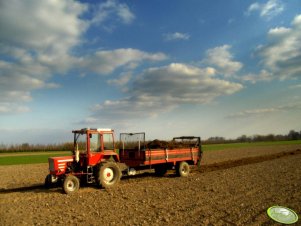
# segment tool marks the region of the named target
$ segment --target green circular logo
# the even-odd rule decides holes
[[[278,206],[272,206],[274,207],[270,207],[267,211],[268,216],[277,222],[285,224],[292,224],[297,222],[298,220],[298,215],[292,210],[286,207]]]

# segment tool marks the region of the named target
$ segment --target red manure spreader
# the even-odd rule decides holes
[[[95,129],[86,128],[72,131],[74,135],[74,148],[72,156],[56,157],[52,157],[48,159],[49,165],[49,173],[45,179],[45,186],[49,188],[55,185],[61,184],[65,193],[70,194],[76,192],[79,188],[81,183],[95,183],[100,187],[107,188],[115,186],[123,175],[133,175],[142,170],[154,169],[156,175],[163,176],[169,170],[174,170],[178,176],[186,177],[189,174],[191,165],[195,165],[200,166],[202,154],[201,143],[200,137],[186,136],[176,137],[170,142],[155,140],[146,144],[145,139],[145,133],[121,133],[119,142],[119,153],[115,150],[114,134],[114,130],[110,129]]]

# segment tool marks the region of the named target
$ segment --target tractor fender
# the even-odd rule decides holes
[[[110,151],[111,152],[106,152],[104,153],[102,161],[111,161],[109,160],[113,161],[112,160],[116,162],[120,162],[119,156],[116,152]]]

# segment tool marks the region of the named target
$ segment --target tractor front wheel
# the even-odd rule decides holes
[[[49,174],[48,174],[45,179],[44,187],[48,189],[53,187],[58,184],[58,178],[56,176]]]
[[[65,179],[63,185],[64,192],[67,194],[71,194],[76,192],[79,188],[80,187],[80,183],[79,179],[75,176],[71,175],[68,175]]]
[[[52,186],[52,181],[51,174],[48,174],[45,179],[44,187],[48,189],[49,188]]]
[[[102,187],[105,188],[109,188],[114,186],[119,183],[121,176],[121,172],[119,168],[116,163],[112,162],[108,162],[100,166],[97,177],[97,184]]]

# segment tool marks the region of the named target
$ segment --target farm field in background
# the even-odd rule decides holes
[[[7,165],[28,164],[47,163],[48,157],[72,155],[71,151],[58,151],[26,152],[21,151],[19,152],[11,152],[0,153],[0,165]],[[217,144],[210,144],[202,145],[204,152],[213,151],[219,151],[237,149],[247,150],[252,149],[260,149],[264,147],[268,149],[275,147],[284,146],[288,146],[301,145],[301,140],[295,140],[293,141],[279,141],[261,142],[239,143]]]

